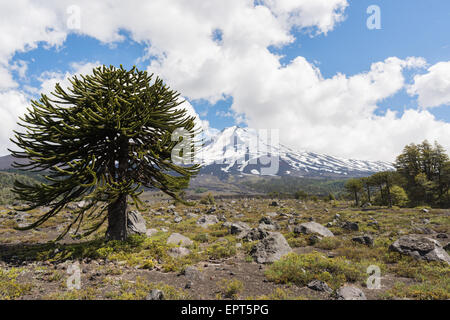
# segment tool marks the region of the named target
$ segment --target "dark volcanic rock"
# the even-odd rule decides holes
[[[161,290],[152,290],[146,298],[146,300],[163,300],[165,299],[164,294]]]
[[[331,293],[332,293],[333,290],[324,282],[319,280],[314,280],[309,283],[308,283],[307,287],[313,290],[322,292]]]
[[[374,242],[373,237],[369,235],[365,235],[363,236],[359,236],[352,238],[352,241],[369,246],[373,246]]]
[[[433,239],[424,236],[418,235],[408,235],[402,237],[396,241],[391,245],[389,249],[403,254],[409,255],[418,259],[429,261],[439,261],[446,262],[450,265],[450,257],[446,251],[444,250],[439,242]]]
[[[354,222],[345,221],[342,225],[342,228],[347,230],[354,231],[359,231],[359,227],[358,223]]]
[[[254,241],[261,240],[269,236],[269,232],[263,229],[259,228],[255,228],[251,230],[244,235],[243,235],[242,239],[248,241]]]

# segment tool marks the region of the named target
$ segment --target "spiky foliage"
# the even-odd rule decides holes
[[[32,185],[17,181],[13,190],[19,198],[28,204],[22,211],[32,210],[39,207],[51,208],[26,229],[36,228],[65,208],[70,202],[86,200],[84,205],[75,212],[73,221],[61,236],[65,235],[75,225],[77,233],[85,219],[93,220],[87,233],[97,230],[113,214],[122,214],[113,211],[119,199],[125,199],[129,196],[137,206],[143,205],[139,198],[143,187],[159,189],[178,200],[177,193],[188,186],[190,178],[198,172],[198,165],[185,166],[176,164],[171,160],[172,151],[179,141],[172,141],[172,133],[181,127],[193,136],[197,133],[193,117],[188,117],[185,109],[179,107],[183,102],[177,93],[166,86],[163,81],[133,67],[130,71],[120,68],[102,66],[94,69],[92,75],[72,77],[69,89],[63,89],[58,83],[51,98],[43,93],[38,101],[31,101],[32,105],[19,124],[25,129],[16,133],[13,141],[22,151],[11,151],[15,158],[26,160],[24,164],[15,164],[15,168],[44,173],[46,182]]]

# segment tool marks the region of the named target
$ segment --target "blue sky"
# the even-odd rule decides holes
[[[443,103],[422,109],[419,105],[418,96],[407,92],[408,86],[414,84],[414,76],[428,74],[428,68],[441,62],[450,62],[450,2],[445,0],[420,1],[406,0],[362,0],[348,1],[341,12],[337,9],[346,0],[333,0],[337,7],[330,7],[328,12],[317,13],[317,19],[326,21],[326,14],[343,13],[326,30],[318,23],[306,23],[305,17],[300,16],[310,8],[300,3],[285,12],[275,5],[266,4],[280,26],[273,27],[275,33],[280,29],[292,38],[291,42],[282,40],[285,35],[277,35],[265,42],[254,43],[265,56],[264,61],[281,54],[276,71],[293,69],[295,59],[302,57],[306,59],[305,70],[310,67],[318,69],[323,79],[333,79],[339,72],[347,78],[367,74],[371,69],[372,64],[394,57],[404,62],[409,57],[417,57],[426,60],[427,66],[409,68],[402,66],[401,74],[405,82],[391,93],[382,93],[373,100],[369,97],[366,110],[361,111],[361,117],[384,117],[388,111],[396,111],[399,125],[405,110],[414,110],[429,121],[422,128],[433,127],[433,122],[443,126],[440,130],[427,132],[423,137],[439,140],[449,127],[450,117],[449,102],[442,98]],[[254,103],[237,88],[220,90],[223,79],[204,79],[207,84],[218,82],[217,88],[202,88],[198,79],[205,76],[200,69],[191,82],[176,78],[177,72],[191,67],[188,62],[183,62],[181,57],[174,61],[181,61],[179,66],[171,64],[171,55],[176,59],[178,52],[173,43],[166,44],[160,35],[144,22],[136,26],[124,15],[122,24],[119,12],[119,22],[111,22],[111,29],[102,34],[89,24],[93,22],[82,15],[84,28],[76,32],[65,31],[65,39],[56,45],[49,45],[48,39],[24,40],[24,48],[11,51],[6,64],[17,86],[14,90],[25,93],[27,98],[34,98],[41,88],[43,80],[53,74],[77,73],[73,64],[94,63],[130,67],[134,65],[164,75],[165,79],[185,96],[203,120],[208,121],[210,127],[220,130],[235,124],[261,126],[270,124],[270,106],[275,114],[279,106],[275,103],[270,104],[270,99],[263,103],[255,102],[253,107],[267,114],[258,118],[258,112],[245,105]],[[308,144],[295,146],[344,156],[366,158],[373,157],[373,153],[357,154],[347,144],[337,148],[331,148],[322,141],[315,141]],[[378,5],[381,11],[381,30],[369,30],[365,24],[369,16],[366,11],[370,5]],[[221,51],[233,40],[226,28],[228,21],[221,30],[220,22],[211,35],[216,44],[224,41]],[[263,25],[258,29],[256,25],[247,32],[256,37],[265,37],[264,33],[270,33],[268,27]],[[312,121],[299,123],[300,126],[323,133],[324,124],[320,124],[320,130],[312,126]],[[282,18],[298,12],[300,18],[286,27],[287,22]],[[28,65],[24,76],[11,66],[24,62]],[[406,140],[401,140],[382,158],[391,157]],[[180,42],[183,42],[183,31],[169,22],[165,28],[172,28],[174,33],[180,33]],[[250,6],[246,0],[235,7],[230,6],[227,10],[241,10]],[[216,67],[212,73],[223,73],[223,78],[234,80],[221,68]],[[257,57],[252,47],[235,47],[241,52],[251,52]],[[151,59],[144,59],[149,49],[157,51]],[[300,105],[311,98],[298,97]],[[26,47],[27,40],[37,47],[31,49]],[[424,89],[416,89],[425,97],[427,85]],[[110,40],[117,36],[124,37],[121,41]],[[195,27],[202,28],[201,22],[195,21]],[[58,9],[55,3],[54,8],[64,13],[64,6]],[[302,108],[292,105],[292,112]],[[255,13],[255,22],[258,16],[255,8],[250,7]],[[285,139],[288,144],[296,139],[292,138]],[[335,108],[345,108],[345,104],[339,104]],[[245,24],[241,21],[236,20],[236,25]],[[302,139],[306,140],[312,135],[305,135]],[[205,51],[214,45],[207,44]],[[348,139],[358,135],[354,132]],[[211,4],[211,13],[216,10]],[[165,55],[157,56],[162,50]],[[54,10],[49,4],[47,10]],[[82,5],[83,13],[88,11]],[[324,106],[333,102],[325,101]],[[182,44],[188,49],[190,44]],[[329,136],[337,135],[334,131]],[[392,136],[400,133],[392,132]]]

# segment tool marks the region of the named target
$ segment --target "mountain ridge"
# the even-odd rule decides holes
[[[277,171],[267,175],[279,176],[322,177],[338,178],[367,176],[380,171],[394,170],[393,164],[387,162],[347,159],[312,152],[295,150],[282,144],[271,144],[266,137],[262,137],[254,130],[234,126],[226,128],[206,142],[200,157],[202,166],[201,173],[223,176],[230,174],[253,175],[261,175],[266,167],[270,156],[274,159],[278,159]],[[257,145],[256,149],[250,147]]]

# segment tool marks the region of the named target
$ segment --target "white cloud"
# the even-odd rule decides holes
[[[419,142],[424,139],[438,140],[450,150],[450,139],[448,134],[450,125],[443,122],[436,121],[430,113],[410,110],[400,117],[389,111],[383,116],[374,115],[379,103],[405,87],[403,69],[422,67],[426,64],[423,59],[411,58],[404,60],[392,57],[372,65],[370,71],[349,77],[342,74],[326,79],[322,77],[320,70],[300,56],[290,64],[284,67],[272,68],[254,64],[251,74],[254,79],[243,79],[232,93],[234,100],[232,108],[236,112],[245,116],[249,126],[259,128],[281,128],[281,141],[294,147],[346,157],[366,159],[394,160],[395,155],[401,151],[403,146],[411,142]]]
[[[345,19],[345,9],[349,4],[344,0],[260,0],[255,7],[253,0],[185,0],[121,1],[117,0],[99,1],[84,0],[76,1],[82,12],[81,30],[66,30],[67,9],[74,1],[64,0],[31,1],[20,0],[13,2],[0,4],[0,68],[7,68],[9,73],[0,73],[0,90],[10,90],[15,84],[10,74],[10,58],[14,52],[35,48],[40,41],[52,46],[62,45],[69,31],[93,37],[105,43],[113,43],[124,39],[121,30],[128,31],[132,39],[148,45],[149,71],[158,73],[175,89],[191,100],[204,99],[215,102],[226,97],[233,97],[232,109],[237,121],[259,128],[281,128],[282,141],[292,146],[340,156],[373,159],[392,160],[405,144],[425,139],[438,140],[449,150],[449,123],[437,121],[428,111],[408,110],[401,116],[389,111],[383,116],[375,115],[379,102],[406,88],[403,72],[406,68],[417,68],[425,66],[425,60],[418,58],[399,59],[394,57],[373,64],[370,70],[350,77],[340,74],[325,79],[317,67],[300,56],[285,67],[280,64],[280,57],[268,51],[270,46],[281,47],[294,41],[293,28],[307,30],[314,34],[329,32]],[[440,66],[423,76],[418,76],[410,93],[419,95],[419,103],[425,107],[448,101],[447,75]],[[43,91],[52,90],[56,81],[63,82],[71,73],[44,73],[41,78]],[[73,73],[86,71],[93,66],[79,67],[73,66]],[[202,121],[205,131],[214,132],[207,121]],[[219,29],[222,40],[217,42],[212,35]],[[439,84],[437,93],[434,83]],[[200,119],[192,108],[191,112]]]
[[[41,88],[37,92],[49,95],[50,93],[54,91],[56,84],[59,83],[63,89],[71,86],[69,79],[71,79],[73,76],[81,74],[86,75],[92,74],[93,69],[101,65],[100,62],[75,62],[70,64],[71,71],[61,72],[46,72],[42,73],[38,79],[41,83]]]
[[[39,79],[41,82],[41,86],[39,89],[35,88],[28,88],[27,93],[18,91],[17,89],[0,91],[0,119],[2,119],[2,125],[0,129],[0,144],[2,147],[0,150],[0,155],[7,154],[7,148],[15,147],[8,139],[13,136],[13,130],[22,130],[17,124],[20,115],[21,117],[30,105],[30,99],[41,93],[48,94],[53,91],[57,82],[64,88],[66,88],[70,85],[69,78],[76,74],[87,74],[91,73],[93,68],[100,64],[96,62],[94,63],[71,63],[71,72],[62,73],[62,72],[44,72]]]
[[[37,47],[40,41],[44,42],[48,45],[53,46],[62,44],[67,34],[63,31],[65,20],[61,18],[61,14],[55,11],[51,5],[43,5],[44,1],[18,0],[14,1],[0,1],[0,64],[7,64],[9,60],[15,52],[28,50]]]
[[[0,63],[0,92],[3,90],[5,90],[17,87],[18,85],[14,80],[10,71],[7,67],[3,66]]]
[[[13,137],[13,130],[18,129],[17,123],[18,117],[23,115],[25,113],[28,103],[29,97],[22,93],[15,90],[7,90],[9,91],[0,92],[0,117],[1,121],[0,132],[0,145],[2,146],[0,150],[0,155],[7,154],[7,149],[15,146],[8,140]]]
[[[428,108],[437,107],[443,105],[450,105],[450,61],[445,62],[440,62],[429,68],[427,73],[422,75],[416,75],[414,78],[414,82],[408,89],[408,93],[411,95],[417,95],[419,105],[423,108]]]
[[[307,28],[316,27],[318,33],[326,33],[332,30],[336,24],[344,20],[344,12],[349,3],[345,0],[265,0],[260,1],[267,5],[277,16],[282,18],[286,24],[290,27]]]

